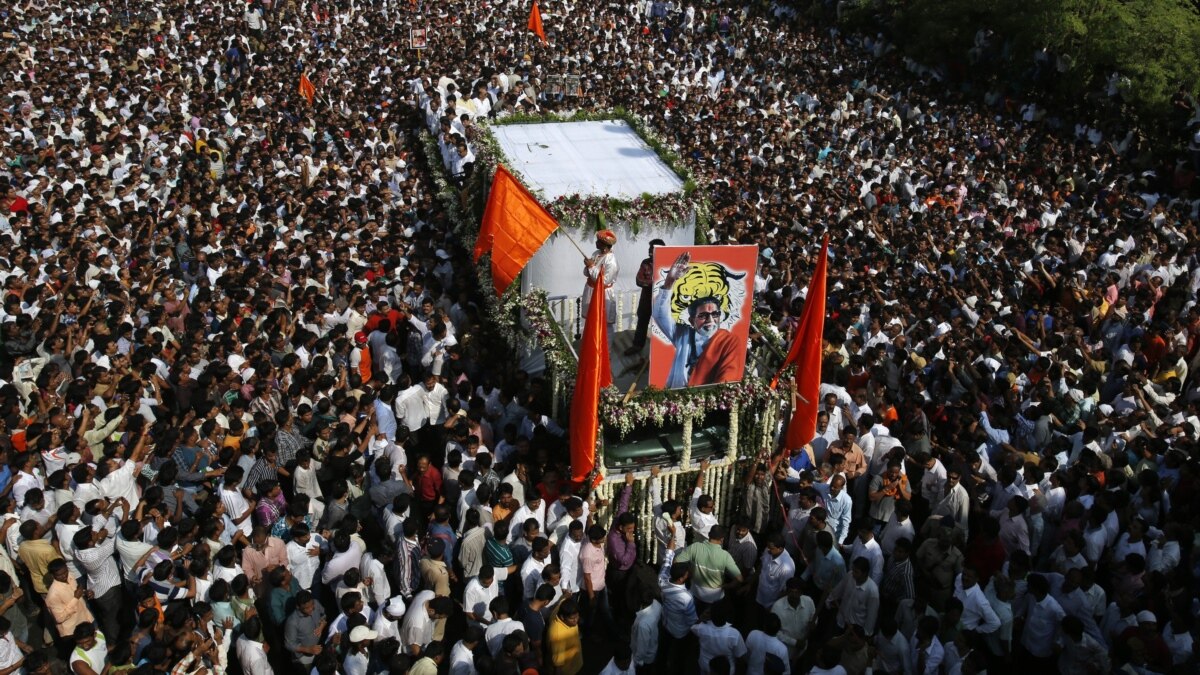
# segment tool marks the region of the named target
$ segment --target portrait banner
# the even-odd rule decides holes
[[[654,249],[649,386],[670,389],[740,381],[744,376],[758,252],[756,245],[712,245],[708,246],[661,246]]]

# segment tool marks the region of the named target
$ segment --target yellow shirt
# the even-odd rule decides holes
[[[43,539],[23,541],[18,550],[18,556],[29,570],[33,587],[36,592],[43,596],[47,594],[46,578],[48,574],[48,566],[53,560],[62,558],[61,554],[50,541]]]
[[[575,675],[581,671],[583,667],[582,647],[578,626],[573,627],[566,625],[556,613],[553,617],[548,630],[548,642],[551,660],[556,669],[564,675]]]

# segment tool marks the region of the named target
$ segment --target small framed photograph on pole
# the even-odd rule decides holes
[[[422,50],[427,48],[427,28],[410,28],[410,48],[416,50]]]

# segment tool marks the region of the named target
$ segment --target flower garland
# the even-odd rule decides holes
[[[614,387],[601,391],[600,416],[605,425],[614,428],[623,438],[639,426],[646,425],[661,426],[667,422],[681,423],[690,418],[701,419],[705,413],[717,410],[731,410],[736,407],[742,410],[755,409],[777,395],[763,381],[752,377],[739,382],[695,389],[678,389],[666,390],[651,388],[638,393],[627,405],[624,401],[624,394]]]
[[[703,418],[705,413],[715,410],[731,410],[731,425],[741,425],[739,411],[758,410],[779,396],[764,381],[748,374],[744,381],[694,389],[647,389],[638,393],[627,403],[623,392],[611,386],[601,391],[599,417],[603,426],[615,429],[622,438],[641,425],[662,426],[665,422],[680,423]],[[545,291],[539,289],[523,295],[515,283],[498,299],[492,291],[490,265],[481,264],[476,267],[479,286],[488,300],[485,310],[489,327],[514,349],[541,348],[547,367],[561,381],[565,396],[569,398],[578,366],[577,358],[567,338],[553,316]],[[451,181],[441,161],[436,139],[426,132],[422,137],[424,151],[432,173],[438,199],[442,201],[459,242],[469,250],[474,246],[479,224],[463,205],[463,191],[486,190],[490,183],[484,179],[460,189]],[[577,114],[567,119],[540,117],[531,120],[519,115],[506,118],[499,123],[543,121],[577,121],[587,119],[624,119],[653,147],[652,139],[641,120],[621,111],[615,113]],[[753,328],[764,335],[776,350],[782,348],[768,321],[757,315],[752,315]],[[477,136],[485,141],[476,147],[476,159],[488,156],[487,143],[496,144],[490,133]],[[707,209],[707,200],[702,198],[691,203],[697,210],[698,222]],[[629,207],[610,199],[606,203],[610,214]],[[485,170],[484,176],[490,176],[495,167],[484,159],[475,170]],[[700,190],[689,176],[685,195]],[[667,164],[682,175],[681,164]],[[649,208],[650,200],[641,200],[639,208]],[[671,156],[655,148],[666,161]],[[733,431],[730,438],[739,439],[739,432]]]
[[[608,112],[578,112],[568,115],[545,114],[541,115],[516,114],[490,121],[482,121],[466,130],[475,155],[476,170],[491,176],[497,164],[503,162],[504,154],[490,127],[517,124],[592,121],[621,121],[627,124],[683,182],[683,192],[661,195],[643,194],[632,199],[577,194],[561,196],[554,200],[542,202],[561,224],[576,228],[588,226],[598,230],[607,228],[609,221],[626,223],[636,234],[641,223],[668,224],[677,222],[677,214],[695,210],[697,230],[702,232],[711,222],[712,212],[707,189],[701,189],[700,179],[685,165],[673,147],[658,137],[641,118],[620,107]],[[527,185],[527,181],[518,174],[517,178]]]

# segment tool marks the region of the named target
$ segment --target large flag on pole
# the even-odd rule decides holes
[[[573,482],[584,483],[595,467],[595,453],[598,435],[600,390],[612,384],[612,377],[607,334],[606,302],[590,302],[579,350],[579,361],[576,382],[570,408],[569,432],[571,475]],[[603,288],[604,280],[602,270],[596,284],[598,288]]]
[[[308,102],[311,107],[316,93],[315,87],[304,72],[302,73],[299,82],[299,92]]]
[[[819,259],[810,281],[802,315],[789,352],[780,370],[795,364],[796,402],[785,436],[786,447],[790,449],[802,446],[812,440],[815,433],[819,402],[820,382],[826,297],[826,276],[828,241],[828,235],[823,241]],[[772,388],[777,386],[779,378],[778,373],[772,382]]]
[[[528,21],[528,29],[536,35],[537,35],[543,44],[547,43],[541,17],[540,11],[537,0],[534,0]]]
[[[557,221],[503,166],[497,165],[474,252],[475,260],[490,249],[493,281],[497,295],[502,295],[537,251],[558,227]]]

